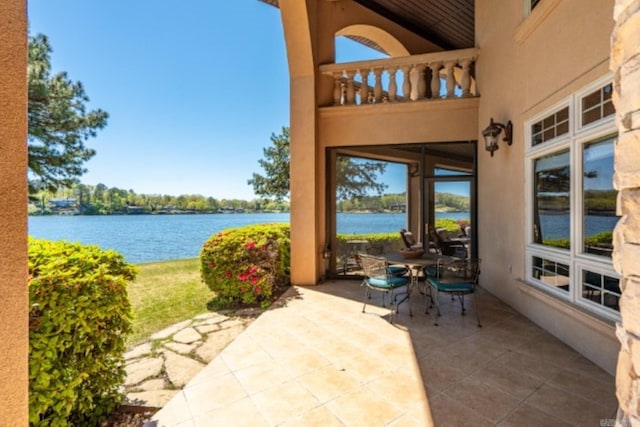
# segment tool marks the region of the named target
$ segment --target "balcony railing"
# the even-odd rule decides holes
[[[361,105],[391,102],[410,102],[457,97],[469,97],[476,96],[475,83],[473,76],[473,69],[478,53],[478,48],[467,49],[377,60],[320,65],[320,73],[333,77],[333,105],[339,106],[348,105]]]

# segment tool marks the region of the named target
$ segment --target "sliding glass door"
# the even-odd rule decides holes
[[[400,250],[404,245],[400,235],[401,228],[411,231],[417,241],[430,251],[464,257],[476,256],[475,208],[476,168],[476,142],[458,142],[331,148],[327,150],[327,239],[328,277],[355,277],[361,274],[357,253],[384,254]]]

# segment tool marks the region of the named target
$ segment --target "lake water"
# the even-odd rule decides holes
[[[222,230],[251,224],[289,222],[289,214],[268,213],[252,214],[241,214],[177,215],[123,215],[101,216],[37,216],[29,217],[29,234],[34,237],[52,240],[65,240],[97,245],[106,249],[114,249],[123,254],[129,262],[137,263],[197,257],[203,243],[212,235]],[[341,213],[339,217],[339,233],[391,232],[396,231],[405,226],[405,215],[401,213],[383,214],[351,214]]]
[[[202,245],[211,235],[228,228],[260,223],[289,222],[289,213],[241,214],[175,215],[71,216],[39,216],[29,217],[29,234],[34,237],[52,240],[65,240],[97,245],[106,249],[114,249],[123,254],[129,262],[137,263],[197,257]],[[406,217],[404,213],[339,213],[337,220],[338,233],[359,234],[371,232],[395,232],[406,227]],[[544,216],[542,225],[547,238],[560,238],[567,234],[569,220],[567,215]],[[597,224],[589,220],[587,226],[593,225],[594,232],[613,227],[616,217],[598,217]],[[438,213],[436,217],[449,217],[455,219],[469,219],[469,213]]]
[[[37,216],[29,217],[29,234],[34,237],[52,240],[65,240],[97,245],[105,249],[114,249],[123,254],[129,262],[137,263],[197,257],[204,242],[212,235],[224,229],[260,223],[289,222],[289,214],[211,214],[207,215],[120,215],[98,216]]]

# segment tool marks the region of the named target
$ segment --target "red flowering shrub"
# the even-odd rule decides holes
[[[203,245],[200,255],[202,279],[216,295],[216,301],[218,306],[256,305],[269,306],[275,291],[289,285],[290,257],[289,224],[260,224],[225,230],[212,236]]]

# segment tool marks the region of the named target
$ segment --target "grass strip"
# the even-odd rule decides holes
[[[192,318],[197,315],[208,311],[206,304],[216,295],[201,281],[199,269],[199,258],[139,264],[139,273],[137,279],[129,285],[128,291],[133,313],[133,330],[128,340],[129,347],[145,341],[152,334],[178,322]]]

